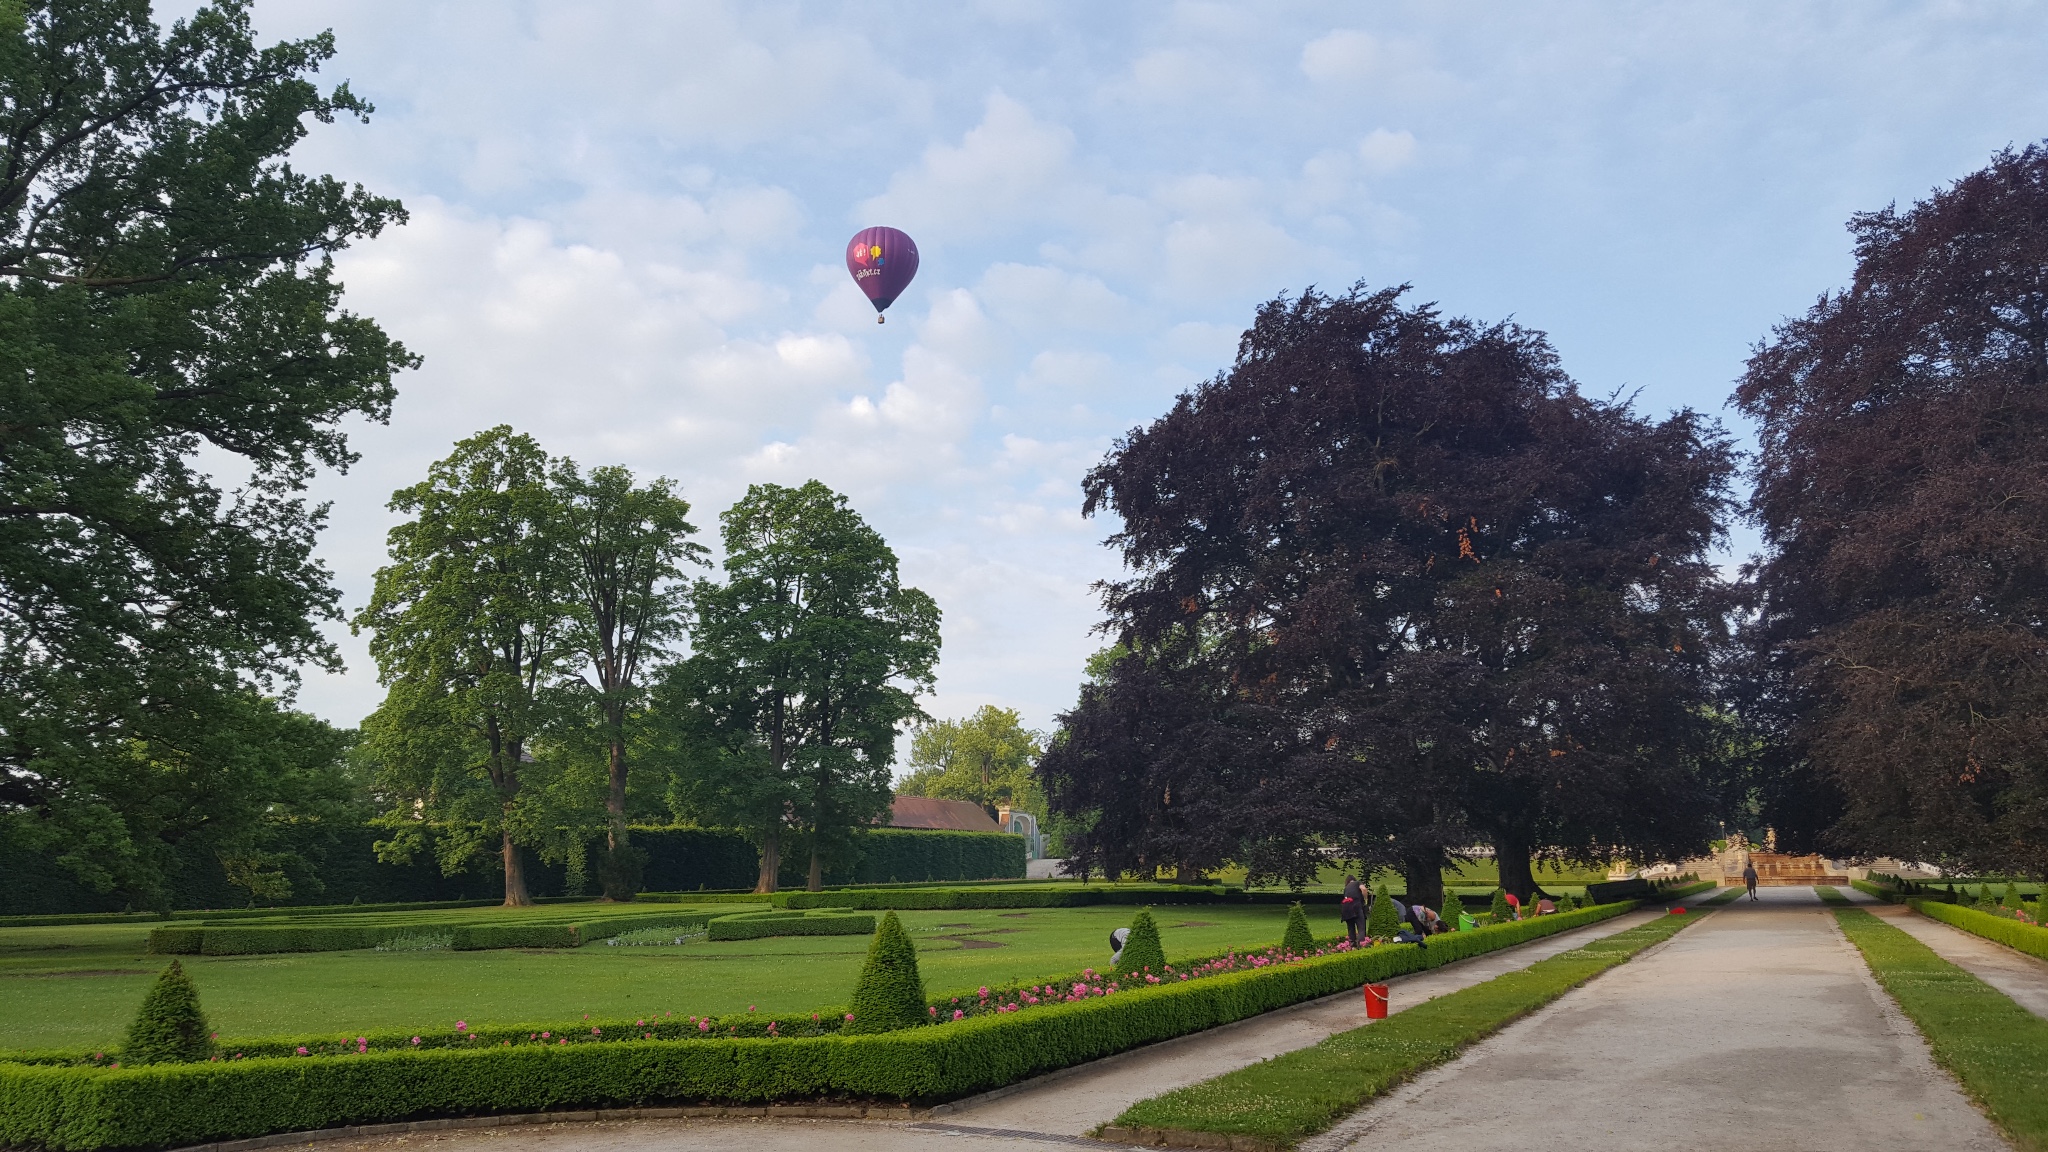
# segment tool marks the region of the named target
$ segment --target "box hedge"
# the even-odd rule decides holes
[[[713,918],[707,924],[708,939],[715,941],[730,941],[780,937],[865,935],[874,932],[876,921],[874,916],[834,912],[809,914],[799,913],[739,915]]]
[[[1248,902],[1240,890],[1228,888],[1194,888],[1170,885],[1131,884],[1098,886],[1066,885],[1008,888],[997,887],[849,889],[833,891],[775,893],[772,898],[777,906],[795,909],[839,907],[866,910],[947,910],[1072,907],[1107,904],[1203,904]]]
[[[168,925],[151,930],[147,949],[153,953],[221,956],[370,949],[395,939],[427,933],[449,933],[455,950],[481,950],[515,948],[573,948],[642,927],[702,927],[708,917],[706,913],[680,910],[664,910],[657,905],[635,911],[576,919],[536,921],[525,917],[467,923],[405,919],[366,923],[326,921],[294,924],[233,925]]]
[[[1940,901],[1921,899],[1906,899],[1906,903],[1918,913],[2038,958],[2048,959],[2048,929],[2006,917]]]
[[[0,1063],[0,1143],[70,1150],[162,1147],[399,1119],[674,1101],[760,1102],[824,1097],[927,1101],[963,1097],[1042,1073],[1590,924],[1633,908],[1625,902],[1437,938],[1427,949],[1397,944],[1330,955],[1292,964],[1128,991],[1114,996],[887,1033],[770,1039],[648,1040],[254,1059],[117,1069]]]

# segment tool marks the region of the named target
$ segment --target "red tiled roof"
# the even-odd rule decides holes
[[[892,802],[892,826],[901,828],[999,832],[1003,830],[980,806],[969,802],[897,795]]]

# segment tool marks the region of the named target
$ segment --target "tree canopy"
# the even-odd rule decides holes
[[[84,876],[144,893],[162,882],[139,797],[159,791],[147,768],[157,751],[192,756],[225,725],[307,740],[313,758],[330,734],[276,722],[247,701],[250,690],[290,691],[300,665],[333,666],[336,657],[316,625],[337,615],[336,590],[311,549],[325,513],[298,495],[316,467],[347,467],[346,420],[388,416],[395,374],[417,361],[374,323],[344,310],[331,255],[405,218],[399,203],[286,162],[312,123],[371,111],[346,85],[323,91],[310,78],[335,50],[329,35],[258,48],[244,2],[218,3],[160,30],[142,0],[33,2],[0,7],[0,806],[15,834],[101,845],[76,859]],[[265,799],[206,790],[182,820],[245,823]],[[194,463],[202,450],[247,472],[230,491]]]
[[[1852,218],[1856,265],[1851,284],[1780,326],[1750,360],[1734,402],[1759,424],[1753,509],[1767,553],[1750,574],[1754,603],[1744,714],[1766,734],[1765,811],[1785,845],[1946,861],[1971,869],[2048,871],[2048,422],[2048,146],[2000,152],[1987,167],[1903,210],[1893,207]]]
[[[993,810],[1006,806],[1044,816],[1044,801],[1033,770],[1042,751],[1040,735],[1024,727],[1018,711],[985,704],[965,719],[932,721],[913,730],[908,765],[910,772],[895,789],[899,794],[965,801]]]
[[[1709,747],[1709,671],[1728,605],[1706,554],[1721,534],[1733,454],[1714,422],[1687,411],[1656,422],[1578,393],[1542,336],[1509,324],[1479,325],[1361,287],[1338,297],[1311,292],[1263,306],[1230,371],[1180,397],[1168,415],[1125,437],[1085,481],[1085,511],[1115,510],[1123,525],[1111,539],[1133,576],[1103,586],[1108,628],[1131,654],[1110,663],[1108,684],[1087,689],[1042,765],[1054,805],[1097,813],[1083,852],[1127,860],[1153,837],[1201,826],[1205,852],[1226,852],[1280,876],[1303,876],[1319,844],[1334,843],[1364,866],[1405,866],[1412,896],[1433,904],[1446,854],[1479,834],[1493,843],[1514,883],[1527,887],[1532,852],[1602,858],[1619,849],[1660,856],[1703,846],[1710,827],[1700,775]],[[1115,761],[1141,777],[1109,789],[1087,777]],[[1119,813],[1150,805],[1161,812],[1130,827]],[[1177,804],[1196,818],[1163,818]]]

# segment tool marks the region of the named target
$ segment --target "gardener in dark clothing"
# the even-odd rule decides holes
[[[1363,943],[1363,930],[1367,909],[1367,900],[1356,876],[1346,875],[1339,916],[1345,923],[1349,945],[1356,947]]]
[[[1758,874],[1752,862],[1746,862],[1743,875],[1749,896],[1754,902],[1757,898]]]

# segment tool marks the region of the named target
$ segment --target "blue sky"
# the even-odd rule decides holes
[[[413,221],[341,260],[350,302],[427,358],[405,379],[392,423],[358,430],[359,466],[316,487],[335,508],[322,550],[354,610],[384,552],[385,500],[464,434],[506,422],[585,464],[618,463],[680,481],[705,531],[750,482],[820,479],[848,494],[947,614],[935,716],[1000,703],[1042,727],[1072,701],[1097,615],[1089,585],[1118,571],[1101,540],[1114,526],[1079,518],[1078,480],[1122,432],[1161,413],[1176,393],[1226,367],[1257,303],[1283,292],[1406,282],[1450,312],[1544,329],[1586,391],[1633,393],[1644,410],[1721,409],[1750,346],[1848,275],[1847,216],[1914,198],[1981,165],[1996,148],[2048,137],[2048,20],[2023,3],[1654,4],[748,3],[559,4],[258,0],[254,20],[269,39],[334,29],[340,53],[327,71],[379,105],[371,124],[319,127],[297,160],[404,199]],[[839,263],[848,236],[871,223],[906,229],[922,251],[918,279],[880,327]],[[307,678],[302,705],[352,725],[381,698],[362,644],[338,630],[350,671]]]

